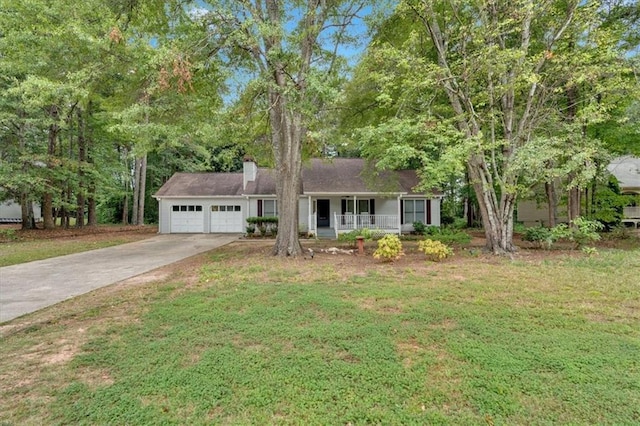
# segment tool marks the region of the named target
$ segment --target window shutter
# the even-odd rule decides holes
[[[346,213],[347,201],[346,199],[342,199],[341,202],[341,214],[344,215]]]
[[[404,200],[400,200],[400,223],[403,224],[404,224]]]
[[[257,200],[257,215],[258,217],[262,217],[263,215],[263,200]]]
[[[430,200],[426,200],[426,223],[427,225],[431,225],[432,221],[431,214],[431,200],[429,199]]]
[[[369,213],[371,216],[371,223],[374,224],[375,224],[375,199],[370,199],[369,204]]]

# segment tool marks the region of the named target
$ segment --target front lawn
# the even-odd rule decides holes
[[[314,259],[280,260],[267,256],[269,246],[238,243],[176,265],[163,281],[103,289],[1,326],[0,377],[2,383],[0,421],[12,424],[554,424],[639,424],[640,416],[640,251],[603,250],[591,257],[578,252],[523,251],[511,261],[467,251],[441,263],[425,263],[410,243],[405,257],[394,264],[381,264],[368,257],[318,253]]]

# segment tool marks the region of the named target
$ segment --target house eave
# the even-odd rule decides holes
[[[165,199],[183,199],[187,198],[198,199],[212,199],[244,198],[244,195],[234,195],[161,195],[163,196],[153,195],[152,197],[158,200]]]

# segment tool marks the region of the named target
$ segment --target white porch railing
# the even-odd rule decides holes
[[[342,215],[334,214],[334,221],[336,233],[341,231],[346,232],[358,229],[376,229],[395,232],[399,232],[400,228],[398,215],[392,215],[348,214]]]
[[[623,212],[623,216],[624,218],[635,219],[640,219],[640,206],[635,206],[637,207],[624,207]]]
[[[317,233],[317,213],[313,213],[309,215],[308,230],[308,232],[313,234],[316,235]]]

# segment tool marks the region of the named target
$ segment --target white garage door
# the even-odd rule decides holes
[[[200,205],[172,205],[171,220],[171,233],[204,233],[204,216],[203,207]]]
[[[211,226],[210,228],[212,233],[240,233],[244,231],[243,226],[243,219],[241,205],[213,205],[211,208]]]

